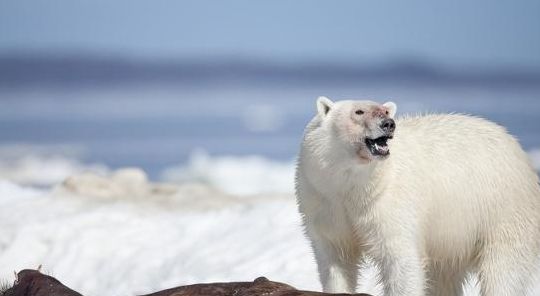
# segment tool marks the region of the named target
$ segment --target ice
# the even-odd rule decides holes
[[[165,170],[162,175],[163,180],[173,182],[199,182],[213,186],[227,193],[239,195],[246,195],[262,193],[292,193],[294,189],[294,169],[295,165],[293,160],[286,162],[273,161],[260,156],[211,156],[205,152],[200,150],[194,152],[191,156],[187,164],[176,167],[172,167]]]
[[[105,173],[109,170],[105,165],[99,164],[89,164],[81,162],[78,158],[81,152],[72,147],[37,145],[2,145],[0,148],[0,178],[12,181],[18,184],[22,184],[36,186],[50,186],[59,183],[69,176],[85,171],[97,173]]]

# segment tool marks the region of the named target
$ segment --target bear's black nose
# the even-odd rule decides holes
[[[395,129],[395,121],[392,119],[386,118],[388,119],[384,119],[381,123],[381,129],[386,132],[393,132]]]

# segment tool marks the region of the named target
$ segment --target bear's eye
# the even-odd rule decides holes
[[[389,111],[388,110],[384,112],[386,113],[384,114],[389,115]]]
[[[361,115],[364,114],[364,111],[360,110],[356,110],[355,112],[357,115]]]

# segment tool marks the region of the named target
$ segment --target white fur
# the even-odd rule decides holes
[[[381,105],[367,101],[346,101],[332,102],[327,98],[317,100],[318,114],[307,126],[298,161],[296,180],[299,209],[303,216],[306,233],[312,243],[324,292],[354,292],[357,279],[357,266],[363,258],[371,258],[379,266],[386,295],[462,295],[462,284],[468,272],[477,272],[482,296],[504,295],[513,296],[526,295],[534,273],[540,247],[540,189],[537,176],[517,141],[501,127],[484,119],[462,115],[432,115],[407,117],[396,120],[395,138],[389,141],[390,155],[384,159],[367,156],[362,143],[363,137],[377,132],[370,126],[376,118],[367,113],[357,117],[352,112],[356,109],[388,108],[387,117],[395,115],[395,103]]]

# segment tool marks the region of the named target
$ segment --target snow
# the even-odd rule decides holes
[[[108,172],[108,168],[104,165],[98,164],[85,164],[78,160],[78,157],[81,152],[76,149],[59,146],[19,145],[0,145],[0,178],[6,179],[16,183],[37,186],[50,186],[57,183],[74,174],[86,171],[104,173]]]
[[[167,181],[174,182],[200,182],[214,186],[228,193],[239,195],[245,195],[261,193],[292,193],[294,189],[294,169],[295,165],[293,160],[286,162],[273,161],[259,156],[211,156],[199,149],[192,154],[187,164],[166,169],[162,174],[162,178]]]
[[[3,234],[0,238],[0,278],[13,278],[13,270],[36,267],[42,264],[45,271],[60,279],[64,283],[86,295],[123,295],[149,292],[174,286],[199,282],[228,281],[248,281],[262,275],[274,280],[286,282],[300,288],[316,290],[320,289],[316,272],[316,268],[308,242],[303,235],[293,196],[274,194],[270,195],[260,194],[248,199],[231,197],[204,187],[199,189],[208,193],[192,198],[190,185],[178,186],[178,192],[166,199],[149,195],[146,199],[124,197],[115,199],[78,196],[41,190],[31,190],[5,181],[0,184],[1,207],[0,212],[0,224]],[[214,202],[212,207],[193,207],[197,199],[226,199],[228,203]]]
[[[85,295],[129,295],[140,294],[185,284],[220,281],[250,281],[261,275],[303,289],[320,290],[316,267],[309,244],[303,233],[293,194],[294,161],[276,162],[257,156],[212,156],[198,151],[185,165],[168,169],[163,174],[165,183],[150,182],[142,171],[136,168],[113,171],[106,168],[92,173],[79,163],[65,170],[63,174],[74,174],[62,183],[38,188],[6,180],[14,174],[5,174],[9,169],[2,168],[3,179],[0,184],[0,278],[13,279],[13,271],[43,265],[43,270]],[[381,288],[376,284],[374,268],[367,266],[358,291],[381,295]],[[44,184],[38,173],[45,170],[42,161],[37,161],[35,167],[26,166],[25,170],[36,173],[37,181],[26,178],[23,184]],[[73,160],[66,159],[59,162],[46,162],[50,170],[55,171],[64,161],[78,163]],[[540,160],[539,150],[532,150],[530,155],[537,168]],[[468,286],[466,295],[477,295],[478,287]],[[535,291],[540,295],[540,285]]]

